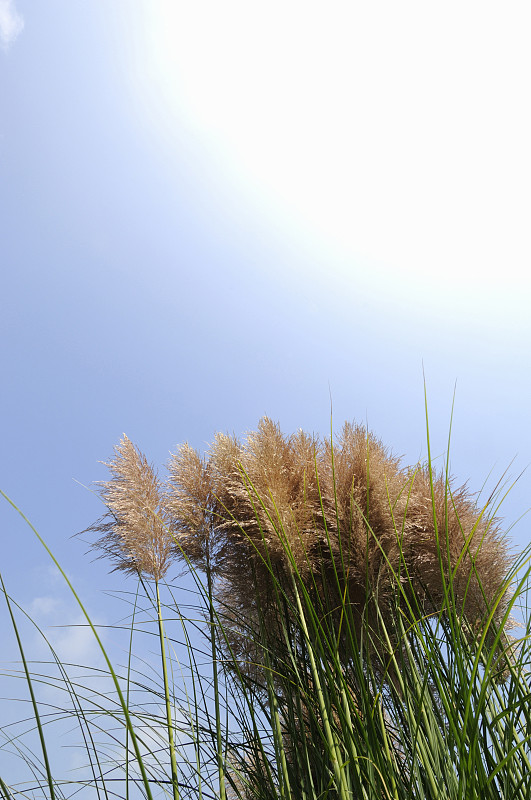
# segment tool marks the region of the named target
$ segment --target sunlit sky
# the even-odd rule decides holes
[[[530,286],[528,267],[531,247],[526,222],[531,216],[529,189],[531,174],[529,107],[527,103],[529,67],[529,21],[513,7],[456,4],[444,7],[422,2],[401,4],[276,2],[263,5],[242,0],[223,3],[177,3],[167,0],[142,9],[128,56],[131,88],[142,96],[142,115],[172,164],[175,160],[175,130],[184,128],[205,143],[214,169],[222,168],[257,208],[277,221],[285,230],[328,256],[333,274],[351,278],[353,263],[365,260],[411,305],[435,294],[437,305],[448,305],[460,295],[482,294],[491,308],[499,307],[499,291],[506,289],[508,277]],[[515,310],[506,308],[502,315],[511,319]],[[404,276],[408,277],[408,291],[403,291]]]
[[[347,418],[364,422],[410,464],[426,454],[423,379],[425,370],[434,452],[444,451],[455,383],[456,393],[451,463],[458,480],[478,491],[491,470],[493,483],[515,457],[509,472],[514,478],[529,464],[531,449],[530,410],[531,122],[531,10],[528,3],[431,2],[353,2],[121,0],[74,3],[69,0],[0,0],[0,187],[2,426],[1,488],[26,512],[70,573],[99,620],[110,623],[116,616],[99,590],[124,586],[122,580],[85,556],[82,542],[70,539],[102,513],[96,497],[83,487],[106,476],[102,465],[124,431],[162,468],[170,450],[185,439],[202,449],[218,429],[244,433],[268,413],[288,433],[300,427],[327,435],[332,405],[336,428]],[[49,623],[77,621],[43,552],[6,503],[0,521],[7,588]],[[529,507],[530,477],[525,472],[501,510],[510,525]],[[511,531],[518,547],[529,542],[527,519]]]

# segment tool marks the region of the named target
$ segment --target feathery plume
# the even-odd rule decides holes
[[[86,531],[101,534],[99,539],[91,545],[92,549],[101,551],[100,557],[108,557],[115,565],[114,569],[150,577],[157,581],[164,577],[173,558],[174,537],[169,526],[170,519],[164,504],[164,491],[152,467],[124,433],[121,443],[115,447],[115,458],[106,464],[112,475],[111,480],[100,483],[100,496],[109,511]]]
[[[115,569],[151,578],[155,581],[156,589],[155,593],[166,711],[166,721],[172,780],[173,800],[180,800],[178,771],[176,757],[165,647],[165,637],[159,586],[159,581],[164,578],[172,561],[174,544],[174,536],[169,524],[170,518],[164,504],[164,492],[156,473],[145,457],[124,434],[120,444],[115,447],[115,458],[106,464],[112,475],[111,480],[100,483],[100,495],[108,509],[108,513],[86,530],[100,534],[100,538],[91,547],[101,551],[101,557],[108,556],[115,564]]]

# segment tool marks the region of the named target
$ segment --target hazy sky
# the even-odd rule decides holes
[[[509,473],[515,478],[530,461],[531,139],[531,11],[528,3],[416,2],[388,3],[204,0],[0,0],[0,199],[2,434],[1,488],[25,511],[70,573],[97,618],[110,623],[116,616],[99,589],[123,587],[122,579],[89,562],[82,542],[69,539],[101,515],[100,502],[82,486],[107,476],[99,461],[109,458],[123,431],[161,468],[170,450],[185,440],[202,449],[218,429],[242,434],[267,413],[288,433],[300,427],[327,435],[331,397],[336,428],[346,419],[363,421],[409,464],[426,455],[423,383],[424,364],[435,454],[446,446],[454,384],[457,380],[451,464],[457,480],[478,491],[492,469],[491,486],[516,456]],[[9,589],[44,622],[77,621],[43,551],[6,503],[1,504],[2,570]],[[529,507],[530,472],[526,472],[501,509],[510,525]],[[529,521],[524,519],[511,531],[519,547],[529,542]]]

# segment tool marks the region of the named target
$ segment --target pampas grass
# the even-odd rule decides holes
[[[135,579],[139,591],[131,618],[128,667],[112,670],[116,699],[108,693],[95,700],[111,725],[96,721],[81,687],[62,670],[65,695],[63,719],[72,703],[90,769],[77,784],[58,781],[48,752],[37,687],[41,679],[19,640],[35,721],[43,741],[44,780],[15,787],[1,774],[0,793],[3,797],[69,795],[94,789],[103,797],[172,792],[174,798],[288,799],[475,798],[527,799],[530,789],[529,616],[526,604],[530,553],[512,558],[498,513],[498,496],[482,507],[465,487],[455,487],[447,471],[435,472],[429,456],[427,464],[405,467],[373,434],[361,426],[346,424],[336,439],[324,440],[299,431],[288,437],[267,417],[242,440],[219,433],[204,456],[185,443],[170,458],[167,481],[161,481],[144,456],[124,435],[108,465],[111,477],[98,488],[107,513],[88,529],[92,550]],[[151,609],[157,624],[161,677],[151,676],[135,658],[138,633]],[[106,736],[126,747],[104,767],[100,762]],[[189,574],[196,589],[175,590],[169,577],[174,568]],[[511,639],[512,616],[520,616],[525,626],[519,640]],[[15,633],[17,607],[4,589]],[[22,734],[15,740],[23,761]],[[155,745],[163,731],[167,746]],[[164,711],[152,711],[161,700]]]
[[[178,551],[199,568],[204,567],[207,550],[215,574],[217,603],[232,611],[231,631],[238,632],[235,611],[244,629],[256,621],[258,596],[266,632],[281,638],[276,626],[277,602],[272,575],[290,597],[293,572],[299,574],[314,602],[343,613],[342,599],[348,592],[350,612],[358,639],[367,621],[372,629],[390,625],[397,580],[414,586],[416,613],[429,614],[443,608],[450,581],[454,600],[468,629],[480,632],[496,599],[495,621],[502,620],[509,595],[504,585],[510,560],[506,543],[490,506],[479,508],[465,487],[455,488],[445,474],[434,475],[428,466],[404,467],[375,436],[362,427],[346,423],[336,442],[324,441],[300,431],[287,438],[268,417],[243,441],[219,434],[212,444],[205,460],[186,444],[169,461],[170,486],[167,492],[167,514],[171,516]],[[230,637],[234,650],[245,649],[249,657],[248,637]]]

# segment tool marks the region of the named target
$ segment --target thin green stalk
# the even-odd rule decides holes
[[[116,673],[95,627],[75,589],[57,560],[40,535],[29,520],[10,498],[0,488],[0,493],[19,514],[33,532],[48,554],[59,571],[73,595],[81,610],[94,636],[107,665],[124,714],[125,720],[130,733],[146,793],[149,800],[153,800],[150,783],[145,768],[137,739],[127,705],[124,698]]]
[[[166,715],[166,720],[170,755],[173,793],[174,800],[180,800],[178,784],[178,774],[174,742],[173,728],[167,671],[166,657],[165,652],[165,638],[162,615],[159,587],[159,582],[155,580],[159,637],[164,688]]]
[[[349,800],[349,793],[344,774],[344,767],[339,758],[335,740],[331,728],[323,690],[319,676],[314,655],[313,649],[309,635],[304,612],[301,602],[300,597],[293,574],[292,575],[292,583],[298,611],[301,628],[306,640],[309,644],[308,649],[308,654],[310,661],[312,676],[314,682],[324,729],[327,742],[329,749],[337,790],[341,800]]]
[[[197,680],[194,679],[194,672],[198,675],[198,668],[186,625],[170,587],[169,588],[170,594],[175,605],[185,640],[186,648],[189,660],[190,670],[192,674],[193,704],[195,711],[195,720],[192,711],[192,705],[188,695],[185,681],[183,679],[183,685],[185,690],[191,729],[196,759],[196,772],[198,783],[198,800],[202,800],[203,796],[202,791],[202,781],[200,765],[200,744],[198,736],[199,724],[199,702],[197,692]]]
[[[207,582],[206,587],[197,570],[181,547],[177,539],[176,544],[191,572],[201,597],[208,603],[209,619],[209,636],[211,647],[211,654],[214,671],[213,677],[216,725],[216,742],[217,746],[216,759],[218,766],[218,780],[221,794],[219,800],[226,800],[226,787],[225,764],[223,756],[220,707],[219,700],[219,682],[217,670],[217,646],[214,638],[216,625],[232,659],[231,663],[238,682],[238,689],[242,693],[251,722],[252,734],[252,739],[265,762],[265,767],[271,779],[271,772],[261,738],[255,707],[255,702],[261,707],[260,697],[251,696],[244,676],[241,671],[237,656],[234,653],[230,642],[214,603],[213,589],[210,562],[208,554],[206,569]],[[241,533],[246,535],[242,528]],[[270,564],[270,571],[273,576]]]
[[[57,667],[65,684],[67,692],[71,700],[77,720],[78,719],[94,780],[94,785],[99,795],[100,790],[98,780],[102,782],[104,795],[108,799],[108,793],[104,777],[100,760],[86,713],[83,709],[76,686],[69,677],[66,668],[67,665],[62,663],[50,642],[42,630],[26,611],[15,601],[11,598],[11,603],[19,610],[34,627],[42,638],[51,652]],[[97,776],[93,761],[94,755],[99,771],[99,780]],[[35,677],[41,682],[44,676],[37,674]],[[47,684],[56,688],[55,682],[51,681]],[[86,730],[82,723],[86,726]]]
[[[9,788],[5,783],[1,777],[0,778],[0,790],[2,793],[2,800],[13,800],[14,796],[11,792]]]
[[[263,648],[264,654],[264,665],[266,673],[267,690],[272,720],[274,744],[277,762],[280,762],[280,788],[281,800],[287,800],[292,797],[285,750],[282,733],[278,704],[278,700],[273,680],[273,672],[270,658],[269,649],[267,646]],[[260,633],[261,642],[267,643],[267,639],[260,600],[258,597],[257,602],[259,615]],[[300,791],[304,794],[303,786]],[[256,574],[253,569],[253,576]],[[286,635],[288,631],[284,631]]]
[[[221,720],[220,712],[219,691],[217,648],[215,636],[216,636],[215,628],[216,620],[213,597],[212,577],[210,561],[207,564],[207,577],[210,631],[210,636],[212,659],[214,696],[216,725],[216,738],[219,784],[220,800],[226,800],[225,773],[224,761],[222,743]]]
[[[130,677],[131,667],[132,647],[136,609],[138,600],[140,582],[137,587],[131,625],[130,637],[128,655],[127,676],[126,702],[128,709],[130,702]],[[126,726],[125,751],[125,770],[126,792],[126,800],[129,800],[129,730]]]
[[[280,782],[280,790],[281,800],[288,800],[292,796],[286,758],[285,748],[282,739],[282,732],[279,713],[278,700],[273,684],[270,667],[266,662],[268,694],[272,720],[275,750],[277,759],[280,763],[280,771],[282,778]]]
[[[55,796],[54,780],[52,774],[40,715],[33,687],[33,684],[27,663],[24,650],[8,594],[6,590],[2,575],[0,573],[0,580],[16,638],[24,669],[26,680],[30,694],[34,714],[40,741],[51,800],[55,800]]]

